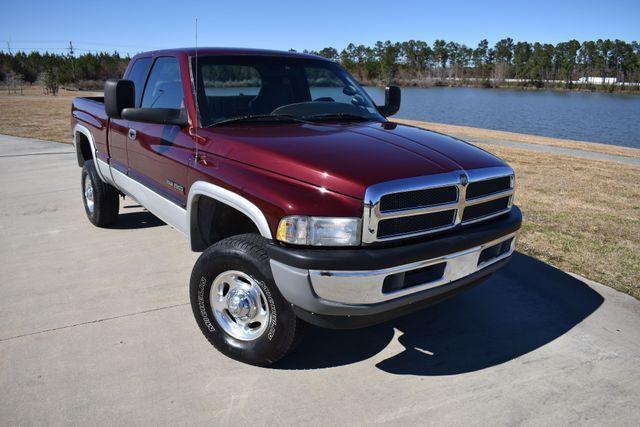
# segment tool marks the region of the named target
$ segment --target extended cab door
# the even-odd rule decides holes
[[[187,172],[189,161],[193,162],[194,142],[187,129],[178,126],[136,122],[128,122],[130,127],[127,134],[127,151],[130,177],[160,195],[181,206],[186,206]],[[182,80],[179,61],[174,57],[157,57],[153,63],[142,97],[141,108],[185,108]]]
[[[127,151],[127,140],[129,130],[135,123],[122,119],[111,119],[109,133],[109,153],[111,166],[123,173],[128,174],[129,167]],[[140,107],[144,87],[151,64],[152,57],[143,57],[137,59],[132,65],[129,72],[126,77],[134,82],[135,94],[135,107]]]

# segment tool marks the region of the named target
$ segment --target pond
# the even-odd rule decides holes
[[[640,95],[625,95],[604,93],[557,91],[548,90],[536,91],[501,89],[461,88],[403,88],[401,110],[395,117],[441,123],[460,125],[577,140],[589,141],[622,146],[640,148]],[[367,91],[378,104],[384,103],[384,90],[380,88],[366,87]]]

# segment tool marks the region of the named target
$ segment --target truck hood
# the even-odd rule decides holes
[[[367,123],[326,124],[300,124],[282,123],[245,126],[232,126],[208,129],[202,132],[201,150],[299,180],[329,190],[363,200],[366,188],[373,184],[396,179],[443,173],[458,170],[465,170],[506,165],[500,159],[476,147],[458,139],[434,132],[410,126],[393,123]]]

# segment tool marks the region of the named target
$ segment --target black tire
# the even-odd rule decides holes
[[[99,227],[105,227],[114,223],[117,219],[119,211],[119,193],[114,187],[102,181],[97,172],[93,160],[89,160],[84,163],[82,171],[81,184],[83,203],[87,216],[91,223]],[[87,195],[85,189],[85,180],[89,181],[92,187],[93,199],[93,208],[91,209],[87,199]]]
[[[217,349],[230,358],[250,364],[260,366],[271,365],[288,354],[297,344],[302,333],[303,323],[296,316],[291,306],[280,293],[273,279],[268,256],[264,246],[264,238],[255,234],[245,234],[231,237],[218,242],[203,252],[196,262],[190,280],[190,298],[193,312],[199,327],[209,342]],[[239,271],[248,275],[256,281],[266,298],[270,309],[266,330],[258,337],[249,341],[239,339],[226,332],[213,314],[210,297],[213,282],[220,274],[233,270]]]

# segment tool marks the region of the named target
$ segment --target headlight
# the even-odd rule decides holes
[[[277,240],[288,243],[301,245],[324,246],[355,246],[360,244],[361,222],[360,218],[325,217],[289,216],[283,218],[280,222],[278,227],[276,236]]]

